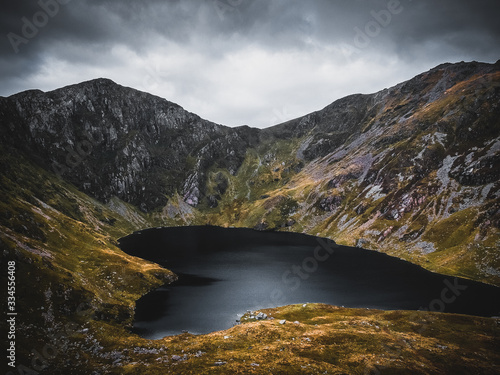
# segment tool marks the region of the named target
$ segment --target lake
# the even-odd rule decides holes
[[[336,245],[333,241],[296,233],[262,232],[249,229],[195,226],[189,227],[155,228],[140,231],[119,240],[121,249],[127,253],[155,262],[175,272],[180,277],[177,282],[159,288],[141,298],[137,303],[133,331],[146,338],[155,339],[185,331],[196,334],[201,334],[229,328],[247,311],[298,303],[323,303],[347,307],[415,310],[424,309],[483,316],[500,316],[500,288],[464,279],[432,273],[418,266],[378,252]]]

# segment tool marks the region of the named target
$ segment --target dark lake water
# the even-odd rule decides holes
[[[410,263],[376,252],[355,248],[339,246],[328,240],[294,233],[260,232],[249,229],[235,229],[202,226],[196,227],[157,228],[144,230],[120,239],[120,247],[129,254],[153,261],[173,271],[179,276],[179,280],[173,284],[159,288],[137,301],[134,331],[144,337],[154,339],[187,331],[197,334],[230,328],[245,311],[298,303],[324,303],[348,307],[415,310],[420,309],[484,316],[500,316],[500,288],[459,278],[432,273]]]

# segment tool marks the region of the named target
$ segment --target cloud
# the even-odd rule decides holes
[[[496,0],[463,1],[397,0],[354,1],[310,0],[206,0],[138,1],[84,0],[78,1],[43,0],[39,2],[8,2],[0,16],[0,61],[0,95],[8,95],[30,88],[48,90],[98,77],[110,78],[121,84],[153,93],[175,102],[207,119],[232,126],[242,124],[263,127],[317,110],[338,98],[356,92],[374,92],[409,78],[442,62],[466,60],[495,61],[500,57],[500,26],[496,17],[500,7]],[[51,7],[57,10],[27,43],[20,43],[16,54],[7,34],[14,33],[24,38],[22,28],[25,21],[34,22],[37,14]]]

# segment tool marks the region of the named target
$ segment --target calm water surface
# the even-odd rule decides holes
[[[230,328],[245,311],[297,303],[317,302],[349,307],[416,310],[423,308],[440,311],[486,316],[500,315],[500,288],[462,279],[432,273],[412,264],[380,253],[354,248],[338,246],[324,239],[292,233],[259,232],[249,229],[232,229],[204,226],[147,229],[120,239],[120,247],[127,253],[156,262],[170,269],[179,276],[179,280],[173,284],[159,288],[140,299],[137,304],[134,331],[146,338],[155,339],[187,331],[198,334]]]

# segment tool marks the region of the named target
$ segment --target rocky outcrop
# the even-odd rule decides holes
[[[1,132],[2,143],[10,145],[32,156],[36,162],[74,184],[82,191],[105,202],[114,195],[147,211],[166,205],[167,197],[180,192],[191,205],[198,205],[203,188],[206,169],[215,166],[235,173],[243,160],[247,147],[256,141],[257,133],[248,127],[232,129],[204,120],[175,104],[143,92],[120,86],[107,79],[99,79],[45,93],[38,91],[28,91],[0,100]]]

